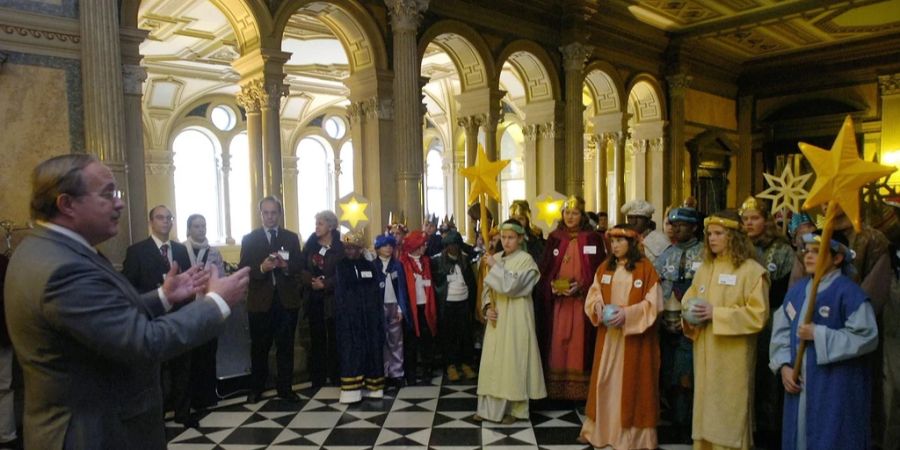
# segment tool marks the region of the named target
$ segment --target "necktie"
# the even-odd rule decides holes
[[[277,233],[275,229],[269,229],[268,231],[270,239],[269,238],[270,249],[275,249],[276,247],[276,241]]]
[[[169,245],[167,244],[163,244],[160,248],[160,253],[162,257],[166,270],[167,272],[170,268],[170,262],[168,257],[168,253]]]

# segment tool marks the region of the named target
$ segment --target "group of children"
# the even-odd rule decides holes
[[[649,231],[633,223],[616,225],[603,235],[584,227],[584,202],[574,197],[565,202],[559,226],[546,242],[519,213],[496,229],[498,248],[488,244],[473,272],[472,253],[455,229],[443,229],[441,235],[395,228],[375,239],[375,261],[365,259],[362,238],[352,231],[342,238],[347,257],[338,264],[336,299],[337,333],[341,351],[341,402],[359,401],[363,396],[380,397],[387,378],[392,385],[411,384],[434,374],[440,352],[449,380],[473,379],[473,337],[483,330],[478,378],[478,405],[474,419],[508,423],[527,418],[529,401],[546,397],[586,399],[585,420],[578,439],[593,446],[620,449],[656,448],[661,399],[671,385],[666,353],[689,352],[686,382],[694,448],[749,448],[753,447],[755,371],[758,351],[768,355],[768,367],[782,380],[784,396],[784,428],[779,444],[788,449],[825,448],[867,448],[870,372],[865,355],[878,344],[873,308],[859,286],[846,276],[854,255],[840,232],[824,244],[815,232],[802,235],[802,266],[806,272],[776,304],[770,300],[770,287],[779,265],[760,258],[741,215],[729,210],[716,213],[702,220],[695,208],[673,208],[667,215],[673,244],[651,262],[642,245]],[[815,263],[828,251],[833,255],[814,306],[807,302]],[[808,344],[799,381],[793,374],[799,342]],[[532,244],[543,245],[541,262],[527,249]],[[808,308],[815,308],[810,323],[805,320]],[[438,254],[426,255],[428,248],[442,248]],[[762,345],[757,335],[769,329]]]

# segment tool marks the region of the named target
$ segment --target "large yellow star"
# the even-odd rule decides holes
[[[561,212],[565,197],[557,192],[539,195],[536,199],[535,203],[537,211],[537,216],[535,222],[542,222],[546,225],[545,230],[551,230],[556,222],[561,219]]]
[[[479,145],[477,152],[476,160],[474,165],[460,169],[459,173],[463,176],[470,182],[469,201],[468,203],[471,204],[479,200],[481,194],[486,194],[497,201],[501,200],[497,178],[505,166],[509,164],[509,160],[490,161],[483,147]]]
[[[798,176],[794,176],[790,164],[786,164],[780,177],[775,176],[767,173],[763,173],[769,188],[757,195],[757,197],[771,200],[772,204],[771,211],[773,215],[784,207],[795,213],[800,212],[800,203],[808,194],[804,187],[808,179],[813,174],[809,173]]]
[[[358,224],[368,222],[369,218],[366,216],[365,211],[369,205],[368,200],[363,197],[353,193],[351,193],[341,199],[339,205],[341,211],[340,221],[348,223],[351,229],[356,228]]]
[[[859,189],[867,183],[886,176],[896,170],[895,168],[859,159],[852,119],[848,114],[832,146],[830,151],[802,142],[798,146],[812,166],[816,174],[816,179],[802,208],[808,209],[829,201],[835,201],[848,217],[856,230],[860,231],[859,206]]]

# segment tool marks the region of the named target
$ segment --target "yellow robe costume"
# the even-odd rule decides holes
[[[766,270],[753,259],[746,260],[736,269],[728,257],[720,257],[711,262],[706,260],[695,274],[693,283],[684,295],[683,302],[698,296],[713,305],[713,317],[711,322],[694,327],[684,321],[684,334],[693,341],[695,383],[692,437],[695,449],[748,449],[752,448],[753,396],[754,372],[756,356],[756,334],[762,330],[769,316],[768,305],[769,283]]]
[[[546,398],[547,392],[545,386],[539,349],[536,335],[532,291],[540,276],[537,265],[529,254],[520,249],[508,256],[498,253],[492,256],[497,262],[485,276],[482,300],[485,305],[492,303],[498,314],[496,326],[486,325],[478,382],[478,415],[488,420],[501,421],[507,414],[520,419],[528,419],[528,399]]]

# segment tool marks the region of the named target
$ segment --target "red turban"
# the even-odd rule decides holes
[[[425,245],[427,237],[423,231],[419,230],[415,230],[406,235],[403,240],[402,247],[403,252],[409,252],[413,251],[422,246]]]

